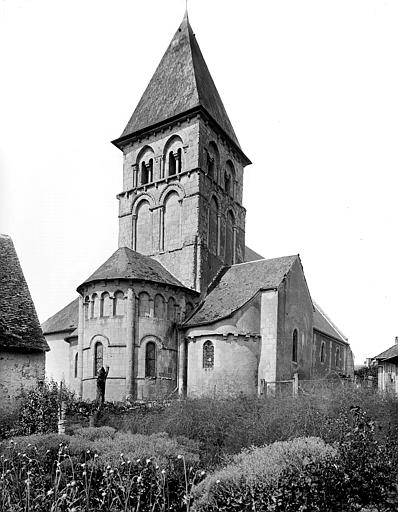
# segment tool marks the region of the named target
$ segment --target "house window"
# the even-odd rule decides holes
[[[204,343],[203,348],[203,368],[207,369],[209,368],[213,368],[214,366],[214,346],[212,342],[208,340]]]
[[[338,369],[340,366],[340,349],[338,348],[336,349],[335,358],[335,365]]]
[[[98,342],[95,344],[94,351],[94,376],[97,376],[100,370],[103,366],[103,347],[102,343]]]
[[[146,346],[145,363],[145,377],[152,377],[150,378],[156,377],[156,347],[154,342],[148,342]]]
[[[78,353],[75,354],[74,363],[74,378],[77,378],[78,376]]]
[[[292,361],[296,363],[297,363],[298,359],[298,333],[296,328],[293,333],[292,355]]]
[[[326,354],[326,348],[325,343],[326,342],[322,341],[321,346],[321,350],[320,359],[321,363],[323,363],[325,362]]]

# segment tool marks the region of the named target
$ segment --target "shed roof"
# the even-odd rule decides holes
[[[381,360],[386,360],[396,358],[398,357],[398,345],[396,344],[384,351],[374,358],[374,359]]]
[[[185,324],[187,327],[191,326],[211,323],[227,317],[247,303],[260,289],[272,289],[277,288],[285,276],[290,270],[294,262],[298,260],[298,256],[295,255],[265,260],[261,260],[233,265],[234,266],[224,268],[215,279],[210,287],[207,295],[197,310],[188,320]]]
[[[44,337],[30,293],[12,240],[9,236],[0,234],[0,349],[6,349],[22,351],[43,351],[50,350]]]
[[[198,109],[203,109],[216,123],[241,152],[240,145],[219,94],[204,59],[189,22],[187,13],[184,18],[167,49],[120,138],[114,141],[115,145],[137,133],[165,122],[169,120]]]
[[[115,251],[109,259],[103,264],[87,279],[78,288],[78,290],[85,284],[95,281],[117,279],[128,279],[149,281],[178,287],[185,288],[182,283],[163,267],[163,265],[151,257],[143,255],[126,247],[121,247]]]
[[[345,343],[349,342],[348,341],[347,337],[343,334],[320,307],[319,305],[314,302],[313,326],[316,330]]]
[[[79,298],[76,298],[70,303],[51,317],[45,321],[42,325],[43,332],[46,334],[53,334],[59,332],[70,332],[76,329],[78,324],[78,310]]]

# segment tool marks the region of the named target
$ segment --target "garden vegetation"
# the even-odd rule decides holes
[[[203,399],[180,401],[149,407],[139,407],[133,404],[107,404],[99,417],[100,427],[82,428],[93,409],[93,404],[76,401],[70,393],[64,394],[68,410],[75,423],[67,435],[56,435],[59,390],[53,383],[22,394],[20,407],[13,419],[2,418],[0,450],[0,510],[16,512],[73,511],[194,511],[198,512],[233,511],[313,512],[398,511],[398,414],[396,398],[369,390],[342,388],[313,393],[295,398],[237,399]]]

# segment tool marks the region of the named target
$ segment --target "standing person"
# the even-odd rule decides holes
[[[97,396],[96,400],[97,400],[98,407],[100,407],[104,404],[106,380],[109,372],[109,366],[106,366],[106,371],[104,367],[100,368],[97,378]]]

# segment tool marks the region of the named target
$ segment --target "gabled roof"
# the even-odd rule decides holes
[[[215,279],[210,287],[207,295],[202,303],[197,310],[188,320],[184,326],[191,326],[212,323],[227,317],[247,303],[260,289],[276,289],[290,270],[294,262],[298,260],[298,255],[265,260],[261,260],[239,264],[224,268]]]
[[[320,332],[325,334],[345,343],[348,343],[348,339],[337,327],[320,307],[319,305],[314,302],[313,328]]]
[[[6,349],[22,351],[43,351],[50,350],[44,337],[30,293],[17,255],[12,241],[10,237],[5,235],[0,235],[0,349]]]
[[[398,357],[398,345],[396,344],[394,345],[377,356],[373,359],[382,360],[386,360],[396,358]]]
[[[206,64],[189,22],[187,13],[184,18],[165,53],[120,138],[112,142],[116,145],[137,133],[177,118],[183,114],[198,110],[204,110],[229,138],[237,148],[241,151],[239,143],[218,92]]]
[[[70,303],[54,315],[45,321],[42,325],[42,327],[44,334],[53,334],[59,332],[70,332],[76,329],[78,324],[78,311],[79,299],[77,298]]]
[[[85,284],[95,281],[117,279],[122,279],[141,280],[164,284],[184,288],[183,284],[169,272],[157,261],[149,256],[145,256],[126,247],[121,247],[115,251],[109,259],[103,264],[87,279],[78,287],[78,291]]]

